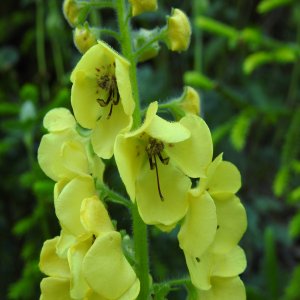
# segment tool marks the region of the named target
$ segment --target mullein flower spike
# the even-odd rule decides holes
[[[135,106],[132,93],[129,75],[129,63],[109,46],[103,42],[98,42],[98,44],[90,48],[82,57],[71,74],[71,80],[73,84],[71,94],[71,102],[75,117],[78,123],[83,127],[88,129],[92,129],[91,140],[95,153],[101,157],[107,159],[112,157],[115,139],[118,134],[130,130],[132,123],[132,114]]]

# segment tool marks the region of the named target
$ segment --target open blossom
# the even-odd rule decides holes
[[[201,179],[198,188],[200,193],[206,191],[210,194],[214,201],[216,209],[218,223],[217,230],[213,246],[214,250],[219,253],[225,253],[231,250],[239,242],[246,230],[247,226],[247,218],[245,209],[240,200],[235,194],[241,188],[241,177],[239,171],[232,163],[222,160],[222,155],[219,155],[209,166],[207,169],[207,176]]]
[[[132,201],[137,201],[139,211],[145,223],[152,224],[169,226],[175,223],[184,216],[188,207],[187,195],[191,185],[190,179],[186,176],[197,178],[205,175],[205,170],[212,158],[212,144],[210,132],[204,121],[199,117],[191,115],[182,118],[180,122],[169,122],[156,115],[157,109],[157,102],[153,102],[149,106],[145,120],[143,124],[140,128],[133,132],[118,135],[115,145],[115,159],[122,179],[129,195]]]
[[[92,129],[91,140],[95,153],[101,157],[107,159],[112,157],[113,153],[113,147],[115,139],[118,134],[130,130],[132,123],[132,114],[135,106],[132,94],[129,72],[130,64],[109,46],[103,42],[98,42],[98,44],[90,48],[82,57],[71,74],[71,80],[73,84],[71,94],[71,102],[75,117],[79,124],[83,127],[88,129]]]
[[[41,253],[40,264],[40,268],[48,277],[43,279],[41,283],[41,299],[45,300],[62,299],[108,300],[135,300],[139,292],[139,281],[130,265],[127,261],[122,251],[121,241],[121,236],[119,232],[115,231],[107,212],[103,204],[96,196],[83,199],[81,204],[79,220],[84,230],[80,235],[75,235],[66,231],[62,232],[61,236],[45,242]],[[72,218],[76,221],[77,215]]]
[[[89,146],[90,142],[88,137],[83,137],[79,135],[76,129],[76,122],[70,111],[65,108],[56,108],[49,111],[44,118],[44,127],[50,132],[43,136],[38,149],[38,161],[41,168],[45,173],[49,177],[55,181],[59,181],[63,179],[71,179],[79,175],[83,176],[86,175],[91,174],[102,181],[102,176],[104,169],[104,165],[100,158],[95,155],[90,149]]]

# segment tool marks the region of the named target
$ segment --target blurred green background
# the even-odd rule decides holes
[[[215,156],[224,151],[224,159],[231,161],[239,167],[244,185],[239,193],[248,215],[248,229],[241,243],[247,254],[248,267],[242,277],[247,288],[248,299],[300,300],[300,77],[300,3],[296,0],[226,1],[218,0],[170,1],[159,1],[159,11],[142,15],[133,20],[133,28],[151,28],[165,25],[165,15],[170,14],[171,7],[177,7],[185,11],[191,19],[193,30],[191,45],[188,51],[180,54],[169,52],[163,44],[159,55],[151,61],[140,64],[138,73],[143,106],[154,100],[164,101],[180,95],[184,85],[190,85],[197,89],[201,96],[201,113],[213,132]],[[0,247],[0,299],[39,299],[39,283],[42,277],[37,265],[43,241],[59,234],[59,226],[54,213],[52,194],[54,183],[43,174],[36,161],[37,150],[41,137],[45,132],[42,125],[43,116],[51,108],[61,106],[70,108],[70,73],[80,56],[72,41],[72,30],[63,17],[61,0],[21,0],[17,1],[0,1],[0,110],[1,120],[0,159],[1,177],[0,228],[1,232]],[[150,247],[153,278],[159,280],[186,274],[185,262],[176,240],[176,231],[169,235],[160,233],[154,228],[150,228]],[[87,17],[91,25],[103,24],[107,27],[116,27],[114,13],[110,10],[95,11]],[[127,211],[111,205],[111,215],[118,220],[118,229],[131,229]],[[109,162],[105,177],[109,183],[116,175],[113,165]],[[185,294],[181,291],[170,293],[170,299],[183,299]],[[118,47],[115,41],[104,36],[105,40]]]

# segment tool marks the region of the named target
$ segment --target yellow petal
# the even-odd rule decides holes
[[[95,195],[95,190],[93,178],[89,176],[84,177],[77,177],[70,181],[63,189],[55,201],[55,208],[56,214],[58,218],[63,229],[65,229],[76,236],[86,232],[83,226],[80,221],[80,209],[83,199]]]
[[[216,233],[217,223],[216,207],[213,200],[208,193],[198,195],[191,192],[189,195],[189,208],[183,223],[180,229],[178,236],[180,246],[184,251],[193,257],[201,257],[205,251],[213,241]]]
[[[129,62],[121,57],[119,57],[115,60],[116,66],[115,72],[117,84],[123,108],[126,115],[131,116],[134,110],[135,106],[135,104],[132,93],[131,84],[129,73],[129,70],[130,66]]]
[[[153,119],[156,115],[158,109],[158,105],[157,101],[151,102],[147,110],[145,118],[142,125],[137,129],[134,131],[126,133],[126,137],[139,137],[139,136],[144,134],[144,133],[150,125],[152,123]]]
[[[247,262],[246,261],[246,257],[244,252],[242,248],[238,246],[235,246],[232,250],[225,254],[214,254],[214,267],[212,272],[212,276],[225,277],[232,277],[241,274],[245,270]]]
[[[70,294],[72,298],[77,299],[81,299],[88,293],[89,287],[84,278],[82,270],[82,263],[85,256],[92,244],[92,236],[80,240],[72,246],[68,252],[68,260],[70,267],[71,276],[70,289]]]
[[[63,258],[67,258],[67,253],[70,247],[75,243],[76,239],[76,237],[65,230],[61,230],[61,232],[58,240],[56,246],[56,252],[59,257]]]
[[[187,175],[194,178],[201,177],[206,177],[206,169],[211,161],[212,159],[213,149],[211,135],[209,129],[204,120],[199,117],[191,114],[186,116],[181,119],[180,123],[188,129],[191,133],[190,138],[184,141],[178,143],[172,144],[166,144],[165,151],[169,156],[173,163],[174,163]]]
[[[216,157],[209,165],[206,172],[206,177],[200,179],[199,184],[197,188],[199,189],[199,193],[201,193],[206,190],[207,190],[211,179],[214,175],[219,165],[222,161],[223,153],[222,153]]]
[[[75,175],[67,169],[64,163],[63,158],[61,152],[62,146],[65,142],[70,140],[74,138],[74,134],[70,131],[63,131],[60,133],[53,133],[47,134],[43,136],[40,144],[38,150],[38,161],[41,168],[48,177],[55,181],[58,181],[63,178],[69,178]]]
[[[122,105],[118,104],[119,105],[113,105],[113,109],[111,117],[108,120],[104,115],[98,122],[97,120],[96,126],[93,131],[91,136],[91,140],[95,153],[99,156],[105,159],[111,158],[113,154],[115,140],[118,134],[124,132],[129,131],[132,125],[132,117],[125,114]]]
[[[73,116],[69,110],[65,108],[55,108],[51,110],[45,115],[43,122],[43,126],[50,132],[57,132],[62,131],[67,129],[71,129],[75,128],[76,124],[75,120]]]
[[[246,258],[243,250],[239,246],[235,246],[232,250],[225,254],[215,254],[209,249],[200,257],[194,257],[189,255],[185,253],[186,262],[191,276],[191,280],[194,286],[202,290],[209,290],[212,286],[212,281],[214,277],[231,277],[236,276],[240,274],[245,270],[246,266]]]
[[[240,173],[236,167],[236,166],[231,163],[227,161],[222,161],[216,169],[214,174],[212,175],[208,184],[209,192],[213,197],[214,194],[226,192],[227,193],[235,193],[240,189],[241,185],[241,177]]]
[[[236,245],[237,245],[244,233],[247,227],[247,218],[245,210],[238,197],[232,195],[230,198],[219,200],[214,198],[217,213],[218,227],[214,243],[213,244],[213,251],[216,253],[225,253],[229,251]]]
[[[113,231],[114,229],[107,211],[103,204],[96,195],[89,198],[85,198],[82,202],[80,213],[81,222],[83,225],[86,231],[98,236],[106,232]]]
[[[67,259],[63,259],[58,256],[56,252],[56,247],[59,237],[55,237],[55,238],[48,240],[45,241],[41,250],[39,266],[40,270],[47,275],[59,278],[69,278],[70,276],[70,272],[68,263]]]
[[[139,294],[140,290],[140,282],[138,278],[136,278],[136,279],[132,286],[119,298],[117,299],[120,300],[135,300]]]
[[[113,232],[106,233],[97,238],[92,246],[87,253],[83,261],[83,273],[90,287],[98,294],[109,299],[117,299],[127,292],[136,281],[136,276],[132,268],[126,259],[122,252],[121,243],[121,237],[119,232],[111,231]]]
[[[242,281],[241,281],[239,277],[224,278],[220,278],[216,277],[212,279],[212,287],[209,291],[204,291],[198,290],[198,298],[196,299],[203,300],[246,300],[246,295],[245,288]]]
[[[190,136],[190,131],[184,126],[177,122],[169,122],[155,115],[152,120],[148,127],[144,131],[150,136],[166,143],[176,143],[187,140]]]
[[[135,182],[141,167],[141,165],[145,158],[145,151],[140,143],[139,139],[132,137],[126,138],[126,136],[121,134],[117,137],[114,148],[114,153],[116,162],[120,176],[126,188],[128,194],[133,202],[135,201]]]
[[[80,142],[75,140],[71,140],[66,142],[62,145],[61,152],[62,160],[65,167],[68,172],[70,172],[69,178],[75,177],[77,175],[84,175],[89,173],[89,167],[84,145]]]
[[[49,278],[44,278],[41,282],[41,295],[40,300],[73,300],[70,296],[70,284],[69,279],[58,278],[48,277]]]
[[[172,225],[181,219],[186,213],[188,206],[187,194],[192,182],[181,172],[171,164],[164,165],[157,159],[158,174],[160,187],[163,198],[163,201],[159,195],[158,184],[155,168],[152,171],[147,161],[143,167],[136,181],[136,199],[138,206],[139,212],[143,220],[147,224],[161,224],[167,226]]]
[[[71,93],[71,102],[75,117],[77,121],[82,127],[90,129],[94,128],[96,124],[97,119],[101,116],[102,108],[97,101],[102,95],[97,94],[98,89],[96,77],[82,71],[77,71],[74,75],[74,82],[72,86]]]
[[[118,56],[117,52],[116,52],[104,42],[100,41],[97,45],[92,46],[81,58],[74,69],[71,75],[71,80],[73,84],[76,80],[75,76],[77,72],[83,71],[89,75],[95,76],[95,68],[101,68],[104,66],[108,66],[108,65],[113,63],[114,61],[115,56]]]

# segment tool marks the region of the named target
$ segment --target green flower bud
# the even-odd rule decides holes
[[[157,0],[129,0],[130,4],[131,2],[132,10],[132,15],[135,16],[139,15],[145,12],[154,11],[157,9]]]
[[[143,28],[138,31],[134,33],[134,45],[135,49],[140,49],[152,39],[158,34],[158,29],[151,30],[143,29]],[[139,62],[143,62],[153,58],[158,55],[160,48],[159,43],[156,41],[150,45],[138,56],[138,60]]]
[[[73,40],[76,47],[80,53],[84,54],[88,49],[97,44],[97,40],[96,35],[93,31],[92,29],[87,26],[77,26],[74,31],[73,34]]]
[[[171,16],[167,17],[167,24],[165,41],[169,49],[180,52],[188,49],[190,43],[191,31],[191,26],[188,18],[184,12],[178,9],[173,9]]]

